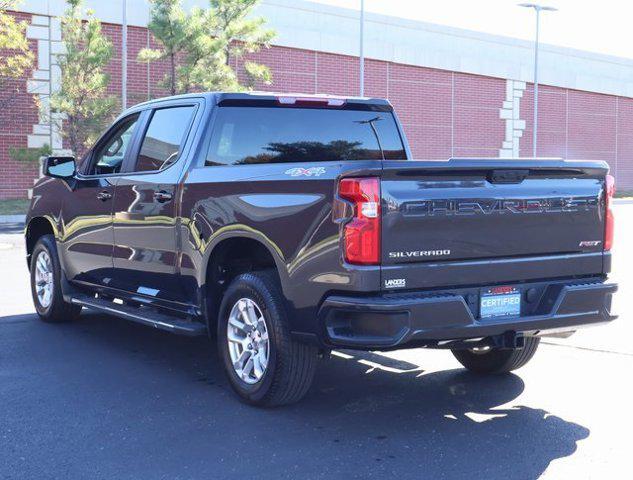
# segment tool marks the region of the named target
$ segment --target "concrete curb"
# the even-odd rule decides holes
[[[25,221],[26,215],[0,215],[0,224],[24,223]]]

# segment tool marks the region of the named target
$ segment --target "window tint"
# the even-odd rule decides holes
[[[125,156],[130,146],[130,141],[138,120],[138,115],[134,115],[124,120],[117,127],[112,135],[108,138],[96,149],[92,168],[88,174],[108,174],[120,172],[121,167]]]
[[[143,141],[135,169],[135,171],[152,171],[164,169],[176,161],[188,130],[195,106],[190,106],[159,109],[155,111],[152,116]]]
[[[269,163],[331,161],[366,159],[382,159],[381,145],[386,159],[407,159],[392,113],[371,111],[296,108],[238,107],[221,107],[218,111],[206,160],[206,166]]]

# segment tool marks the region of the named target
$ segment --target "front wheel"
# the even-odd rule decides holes
[[[539,337],[526,337],[524,347],[512,349],[501,349],[488,347],[468,349],[452,350],[453,355],[467,369],[474,372],[484,374],[497,374],[506,373],[524,366],[535,354],[540,341]]]
[[[56,323],[74,320],[78,317],[81,311],[81,306],[70,304],[64,300],[61,287],[61,280],[62,276],[54,236],[49,234],[41,237],[37,242],[32,253],[30,266],[32,295],[37,314],[43,321]]]
[[[315,347],[294,341],[290,335],[284,299],[276,276],[270,272],[255,272],[239,275],[231,284],[224,295],[218,320],[218,349],[231,386],[243,401],[258,406],[276,406],[297,402],[306,394],[312,382],[316,368],[318,351]]]

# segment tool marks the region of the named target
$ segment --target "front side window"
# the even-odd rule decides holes
[[[153,114],[143,140],[134,171],[140,172],[161,170],[172,164],[177,160],[191,122],[195,107],[190,106],[157,109]]]
[[[361,160],[383,159],[406,159],[404,147],[392,112],[376,111],[304,108],[262,107],[227,107],[219,107],[206,159],[206,166],[272,163]]]
[[[115,129],[114,133],[105,140],[101,145],[97,146],[95,152],[91,170],[88,175],[98,175],[119,173],[125,157],[130,147],[131,139],[139,117],[138,114],[130,117],[122,121]]]

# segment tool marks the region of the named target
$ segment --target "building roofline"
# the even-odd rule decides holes
[[[396,63],[485,76],[531,82],[533,73],[533,43],[525,40],[375,13],[367,12],[365,16],[365,58]],[[351,56],[358,56],[358,11],[346,8],[303,0],[262,0],[255,13],[266,18],[269,25],[277,31],[278,35],[273,44],[278,46]],[[540,56],[540,82],[546,85],[628,97],[633,97],[633,59],[614,56],[541,43]],[[19,7],[20,11],[41,15],[58,16],[63,13],[66,3],[62,0],[26,0]],[[87,6],[94,9],[98,18],[107,23],[120,23],[120,3],[86,0]],[[147,0],[141,2],[128,2],[128,21],[131,26],[146,26],[148,21]],[[187,4],[206,6],[208,0],[190,0]]]

